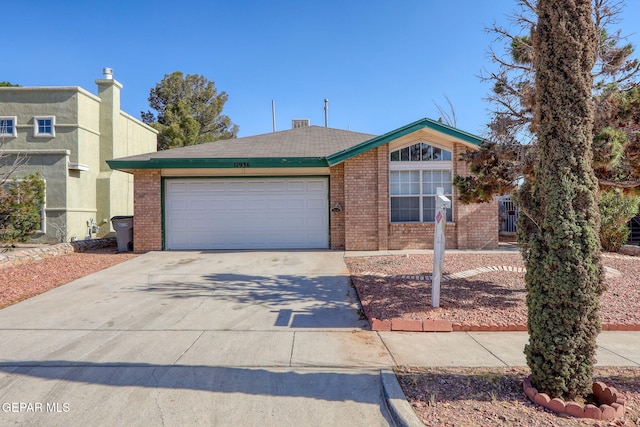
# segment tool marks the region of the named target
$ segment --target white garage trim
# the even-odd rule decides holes
[[[289,248],[329,248],[328,177],[288,177],[283,178],[213,178],[191,179],[165,179],[164,215],[165,229],[165,248],[171,250],[194,249],[266,249]]]

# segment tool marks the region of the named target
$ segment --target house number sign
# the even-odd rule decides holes
[[[249,168],[251,167],[249,162],[234,162],[233,165],[234,168]]]

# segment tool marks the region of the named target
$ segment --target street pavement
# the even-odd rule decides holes
[[[357,296],[350,286],[342,252],[334,251],[153,252],[83,278],[0,311],[0,425],[91,425],[342,426],[393,425],[398,404],[405,412],[389,371],[396,366],[526,366],[522,352],[528,334],[512,332],[403,333],[370,331],[360,314]],[[640,332],[604,332],[599,337],[598,362],[610,366],[640,366]]]

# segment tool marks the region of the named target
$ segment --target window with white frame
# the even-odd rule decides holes
[[[39,137],[55,137],[55,116],[35,116],[34,119],[34,136]]]
[[[0,116],[0,137],[16,137],[16,116]]]
[[[392,223],[431,222],[435,222],[436,207],[435,200],[438,187],[443,187],[444,195],[451,199],[453,198],[453,172],[452,155],[451,151],[422,142],[417,142],[390,152],[390,218]],[[447,209],[447,222],[453,222],[453,214],[452,209]]]

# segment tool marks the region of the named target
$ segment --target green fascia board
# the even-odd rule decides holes
[[[329,166],[331,166],[385,144],[409,134],[424,128],[429,128],[455,138],[476,146],[480,146],[484,139],[478,136],[468,133],[434,120],[428,118],[424,118],[387,133],[379,136],[337,153],[329,155],[326,159]]]
[[[200,168],[281,168],[304,167],[329,167],[326,159],[322,157],[304,157],[302,158],[160,158],[144,160],[107,160],[109,167],[115,170],[152,169]]]

